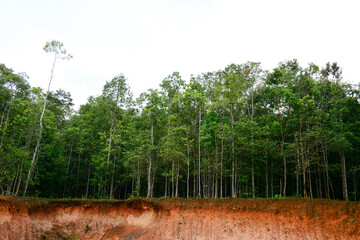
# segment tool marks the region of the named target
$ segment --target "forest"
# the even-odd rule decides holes
[[[358,201],[360,196],[357,181],[360,177],[360,85],[347,84],[342,78],[342,68],[336,63],[327,63],[324,67],[311,64],[303,66],[295,59],[281,62],[272,70],[262,69],[261,64],[256,62],[248,62],[241,64],[231,64],[220,70],[193,75],[188,79],[183,79],[179,72],[174,72],[165,77],[158,88],[150,89],[134,99],[125,76],[121,73],[105,83],[100,96],[90,96],[85,104],[75,111],[71,96],[66,90],[51,91],[31,86],[25,73],[19,73],[4,64],[0,65],[0,192],[4,195],[52,198],[125,199],[130,197],[237,198],[262,198],[295,197],[336,199]]]

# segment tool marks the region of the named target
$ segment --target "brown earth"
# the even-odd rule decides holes
[[[360,203],[328,200],[286,199],[189,199],[136,199],[124,201],[55,200],[26,199],[20,198],[0,197],[0,239],[122,239],[249,239],[360,239]]]

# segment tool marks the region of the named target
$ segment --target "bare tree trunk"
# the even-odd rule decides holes
[[[106,168],[107,170],[104,175],[105,175],[105,180],[104,185],[103,196],[101,197],[105,198],[107,182],[108,178],[109,167],[110,163],[111,149],[112,145],[113,133],[114,129],[115,113],[111,111],[110,114],[111,122],[110,133],[110,137],[109,141],[107,157]],[[110,192],[109,196],[109,198],[111,194]]]
[[[348,197],[347,183],[346,174],[345,158],[345,154],[344,149],[340,149],[339,152],[341,163],[342,179],[343,195],[343,199],[345,200],[349,200]]]
[[[171,179],[171,197],[174,197],[174,158],[172,161]]]
[[[304,148],[303,145],[302,128],[302,123],[300,120],[300,127],[299,131],[300,135],[300,152],[302,164],[302,168],[303,184],[303,196],[304,198],[307,197],[306,182],[306,170],[307,166],[305,158]]]
[[[297,149],[297,158],[296,173],[296,195],[299,195],[299,183],[300,167],[300,152],[298,146]]]
[[[132,196],[134,196],[134,191],[135,179],[135,175],[133,175],[132,178],[131,193]],[[134,163],[134,170],[136,166],[135,165]]]
[[[16,175],[14,180],[12,182],[11,190],[9,191],[11,191],[11,195],[14,195],[15,194],[18,178],[19,178],[21,174],[20,169],[19,165],[17,168],[19,169],[16,171]]]
[[[77,173],[76,182],[76,186],[75,195],[77,198],[78,188],[78,182],[79,176],[80,166],[80,162],[81,150],[79,148],[78,162]]]
[[[310,197],[312,200],[313,198],[312,183],[311,176],[311,171],[310,166],[309,164],[308,171],[309,183]]]
[[[86,188],[85,199],[89,198],[88,197],[89,187],[90,176],[91,166],[91,161],[89,158],[89,165],[88,169],[87,184]]]
[[[20,168],[20,173],[17,184],[16,190],[14,194],[15,197],[19,195],[18,194],[20,187],[22,179],[22,174],[23,160],[22,161]]]
[[[156,168],[155,168],[152,175],[151,188],[151,197],[155,196],[154,195],[154,185],[156,173]],[[156,165],[156,162],[155,163]]]
[[[153,171],[152,175],[151,190],[151,197],[155,196],[154,195],[154,190],[156,171],[157,171],[156,166]],[[155,166],[157,165],[157,158],[154,158],[153,161],[155,161]]]
[[[178,185],[179,181],[179,158],[177,161],[177,165],[176,180],[176,184],[175,197],[178,197],[178,187],[179,183]]]
[[[266,172],[266,179],[265,177],[266,181],[266,198],[269,198],[269,191],[268,176],[268,156],[266,156],[265,166]]]
[[[357,170],[353,169],[353,180],[354,194],[354,201],[357,201],[357,188],[356,175],[356,171]]]
[[[218,143],[216,135],[215,137],[215,167],[216,165],[215,172],[216,170],[215,175],[215,184],[213,197],[216,198],[218,197]]]
[[[140,176],[140,160],[138,157],[137,168],[137,181],[136,186],[137,198],[140,194],[140,179],[141,181]]]
[[[151,176],[152,160],[152,148],[149,154],[149,158],[148,171],[147,182],[148,180],[147,198],[151,197]],[[153,122],[151,122],[151,146],[153,147],[154,142],[153,129]]]
[[[233,135],[232,138],[232,167],[231,184],[231,194],[234,199],[236,197],[235,180],[235,156],[234,158],[235,152],[235,140]],[[231,116],[231,123],[232,135],[234,130],[233,128],[234,122],[234,118],[232,109],[232,105],[231,108],[231,112],[230,110]]]
[[[70,152],[68,160],[67,169],[66,173],[64,186],[63,193],[63,199],[65,196],[67,182],[67,179],[69,171],[70,164],[71,160],[72,150],[73,150],[72,146],[73,148],[73,142],[71,145]]]
[[[111,175],[110,189],[109,194],[110,192],[109,197],[111,199],[115,198],[114,197],[114,193],[113,195],[114,189],[114,185],[115,171],[116,155],[116,147],[115,150],[113,161]]]
[[[252,166],[251,172],[252,170],[252,198],[255,198],[255,185],[254,170],[254,164],[253,151],[251,154],[252,164],[251,168]]]
[[[190,171],[190,156],[189,141],[187,144],[187,198],[189,198],[189,187]],[[188,137],[187,140],[188,142]]]
[[[194,177],[193,186],[193,196],[195,199],[196,195],[196,160],[195,162],[196,156],[196,144],[195,142],[197,141],[194,141],[194,159],[193,163],[194,169],[194,173],[193,177],[194,175],[193,179]]]
[[[317,175],[319,187],[318,188],[319,190],[318,197],[322,198],[322,186],[321,175],[320,162],[319,158],[320,159],[320,155],[319,157],[317,160]],[[318,150],[318,145],[317,148],[317,155],[319,151]]]
[[[115,166],[113,166],[113,168],[111,178],[110,189],[109,191],[110,195],[109,193],[109,198],[112,199],[114,198],[114,193],[113,195],[114,189],[114,181],[115,175],[114,170],[115,172]]]
[[[306,168],[307,168],[305,159],[303,154],[303,150],[301,146],[302,165],[302,169],[303,181],[303,196],[304,198],[307,197],[306,182]]]
[[[281,133],[281,149],[283,157],[284,167],[284,183],[283,192],[283,196],[286,197],[287,180],[287,173],[286,162],[286,158],[284,150],[285,138],[285,134],[283,128],[283,116],[281,115],[280,125]]]
[[[224,197],[223,196],[223,156],[224,150],[223,139],[221,139],[221,159],[220,174],[220,198]]]
[[[200,146],[201,140],[201,105],[199,104],[199,130],[198,149],[198,163],[199,161],[198,170],[198,196],[201,197],[201,144]]]
[[[328,169],[327,150],[326,152],[324,144],[322,144],[323,160],[325,168],[325,179],[326,177],[325,183],[326,187],[325,188],[325,194],[327,199],[330,199],[330,189]]]
[[[150,154],[148,158],[149,159],[148,162],[148,171],[147,180],[148,184],[147,191],[147,198],[150,198],[151,196],[151,185],[152,187],[151,180],[151,172],[152,164],[151,166],[152,162]]]
[[[255,198],[255,184],[254,167],[254,158],[253,154],[254,150],[254,142],[253,125],[253,118],[255,113],[254,106],[254,102],[253,89],[251,89],[251,124],[252,122],[251,131],[251,150],[251,158],[252,170],[251,168],[252,174],[252,197]]]
[[[271,160],[271,175],[270,179],[271,187],[271,196],[273,199],[274,195],[273,180],[273,160]]]
[[[40,145],[40,142],[42,137],[42,133],[43,127],[42,122],[44,115],[46,107],[47,102],[47,98],[49,94],[50,90],[51,83],[53,78],[53,74],[55,66],[56,60],[57,60],[57,56],[55,53],[55,56],[51,72],[51,76],[50,78],[47,92],[44,98],[44,103],[39,125],[40,125],[39,133],[36,146],[34,152],[31,164],[30,165],[28,173],[26,182],[25,183],[24,196],[26,196],[27,191],[29,183],[30,180],[33,174],[34,169],[36,166],[38,157],[37,157]]]
[[[25,160],[24,157],[22,157],[20,169],[20,173],[21,173],[19,177],[18,184],[16,189],[15,196],[19,196],[18,195],[20,189],[22,178],[22,172],[24,161]],[[26,153],[30,147],[32,136],[32,134],[28,134],[30,135],[28,136],[26,145],[25,149]]]
[[[164,194],[166,198],[167,196],[167,191],[168,188],[167,183],[168,185],[167,177],[167,173],[165,176],[165,193]],[[167,172],[167,169],[166,170]]]
[[[111,123],[110,134],[110,138],[108,147],[107,162],[107,166],[109,166],[110,159],[111,149],[113,135],[114,121],[115,116],[113,115],[116,115],[112,112],[110,113],[111,115]]]
[[[128,179],[126,178],[125,183],[124,195],[124,199],[127,199],[127,191],[128,183]],[[128,175],[128,168],[126,168],[126,176]]]

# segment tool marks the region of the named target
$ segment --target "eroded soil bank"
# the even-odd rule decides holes
[[[154,199],[150,200],[138,199],[123,201],[54,200],[27,199],[0,197],[0,239],[127,239],[360,239],[360,207],[358,203],[327,200],[286,199],[280,200],[250,199]]]

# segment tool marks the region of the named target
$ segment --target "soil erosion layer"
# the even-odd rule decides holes
[[[0,197],[0,239],[122,239],[284,239],[360,239],[360,203],[328,200],[284,199],[189,199],[135,199],[124,201],[55,200],[30,199]]]

